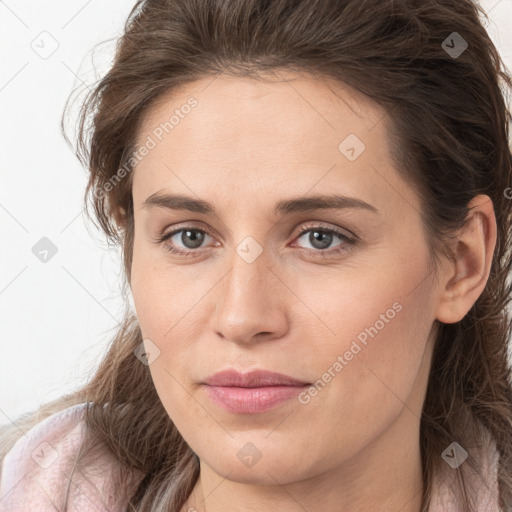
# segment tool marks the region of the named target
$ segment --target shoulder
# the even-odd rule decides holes
[[[67,496],[68,504],[73,506],[67,510],[94,511],[113,511],[112,503],[115,498],[109,488],[110,472],[114,464],[113,458],[106,453],[98,462],[98,467],[106,471],[96,470],[86,478],[81,471],[74,471],[75,461],[86,433],[84,417],[86,402],[68,407],[49,416],[21,436],[4,457],[0,479],[0,511],[27,511],[36,509],[42,512],[64,510]]]
[[[442,457],[447,463],[442,463],[443,470],[433,476],[433,487],[429,512],[439,512],[443,511],[462,512],[461,497],[458,491],[458,471],[462,473],[467,480],[470,497],[478,512],[502,512],[499,503],[498,470],[499,464],[499,453],[494,439],[486,429],[482,428],[484,435],[479,443],[466,439],[463,446],[454,442],[443,452]],[[473,460],[473,467],[468,462],[470,456]]]

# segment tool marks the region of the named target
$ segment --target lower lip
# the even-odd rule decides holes
[[[211,399],[225,409],[231,412],[240,413],[251,414],[263,412],[273,408],[287,400],[297,396],[310,385],[296,386],[274,386],[249,388],[235,387],[213,386],[205,385],[206,389]]]

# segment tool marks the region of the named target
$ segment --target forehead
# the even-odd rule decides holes
[[[239,192],[238,200],[261,201],[275,193],[303,194],[314,187],[316,193],[327,193],[334,187],[342,187],[338,192],[357,194],[364,189],[368,202],[381,200],[383,181],[396,180],[390,155],[387,136],[387,118],[385,110],[358,91],[328,79],[322,80],[289,72],[278,75],[282,79],[260,80],[223,75],[201,79],[165,94],[146,112],[138,134],[138,146],[152,139],[155,145],[135,167],[133,184],[134,202],[139,204],[149,195],[163,189],[173,189],[203,197],[210,197],[213,189],[220,195],[235,189]]]
[[[303,134],[322,124],[323,131],[329,129],[336,132],[340,127],[340,113],[345,119],[345,125],[354,129],[373,129],[377,124],[381,124],[382,136],[386,127],[385,122],[381,123],[386,116],[385,110],[362,93],[346,85],[328,78],[319,79],[307,74],[288,71],[281,71],[277,78],[264,75],[259,79],[222,74],[203,78],[186,84],[161,95],[151,106],[144,116],[138,139],[165,121],[182,108],[193,98],[198,101],[191,111],[181,115],[172,129],[175,135],[180,131],[176,129],[184,118],[191,117],[187,125],[194,123],[194,119],[201,119],[194,127],[195,133],[201,133],[213,127],[211,121],[201,131],[197,125],[209,120],[215,122],[215,126],[222,129],[223,136],[230,131],[236,136],[244,135],[237,130],[244,122],[250,122],[255,129],[259,127],[266,133],[272,133],[272,125],[277,128],[286,124],[290,135]],[[212,135],[220,132],[217,128]]]

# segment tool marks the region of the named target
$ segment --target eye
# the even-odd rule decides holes
[[[327,228],[320,226],[315,226],[301,231],[297,236],[298,239],[309,233],[309,236],[304,238],[313,248],[301,248],[309,253],[322,253],[322,255],[328,254],[339,253],[347,250],[356,243],[355,237],[334,228]],[[342,242],[332,248],[332,243],[337,237]]]
[[[164,247],[170,252],[176,254],[184,256],[191,256],[195,255],[199,252],[198,249],[204,241],[206,237],[212,237],[207,230],[190,227],[180,228],[162,236],[157,239],[157,243],[164,243]],[[185,248],[176,247],[177,242],[184,244]],[[169,239],[172,243],[166,243]]]

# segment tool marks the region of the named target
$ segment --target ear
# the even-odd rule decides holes
[[[436,313],[436,319],[443,323],[454,323],[460,321],[467,313],[481,294],[485,287],[489,276],[493,255],[496,243],[496,222],[492,200],[486,195],[477,195],[468,203],[468,212],[466,225],[456,234],[453,247],[453,258],[451,262],[443,273],[441,294]]]

